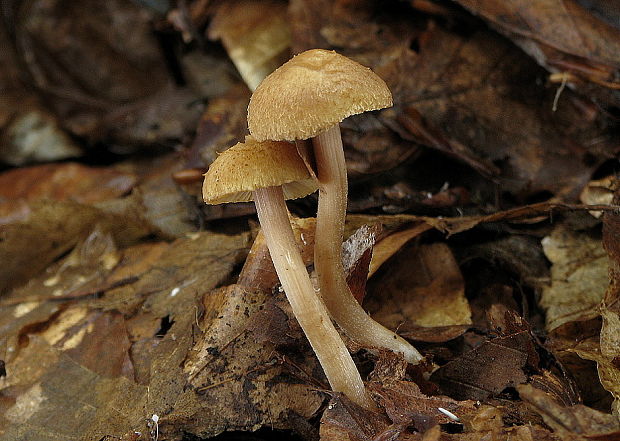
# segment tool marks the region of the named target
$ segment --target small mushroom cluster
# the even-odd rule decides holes
[[[347,201],[347,173],[339,126],[342,120],[352,115],[392,106],[392,97],[387,85],[369,69],[333,51],[314,49],[297,55],[264,79],[252,96],[248,109],[248,124],[251,137],[221,153],[205,175],[203,194],[205,202],[212,204],[254,200],[258,216],[275,269],[294,313],[318,358],[333,390],[343,393],[356,403],[367,408],[373,407],[353,360],[332,322],[330,316],[350,338],[365,346],[385,348],[402,354],[409,363],[417,363],[423,358],[413,346],[372,319],[355,300],[348,287],[342,263],[342,244]],[[319,284],[320,296],[315,292],[296,243],[290,223],[285,200],[303,197],[319,188],[319,199],[316,224],[314,262]],[[312,143],[316,162],[316,175],[309,170],[292,142],[310,139]]]

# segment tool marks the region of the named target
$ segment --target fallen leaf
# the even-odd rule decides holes
[[[373,247],[372,258],[368,274],[368,278],[372,277],[383,264],[409,241],[427,231],[431,228],[428,224],[420,223],[395,232],[379,239],[378,243]]]
[[[247,0],[229,2],[219,5],[211,21],[208,34],[210,39],[221,39],[231,59],[249,88],[253,91],[264,78],[288,59],[290,42],[290,32],[286,17],[286,11],[281,2],[273,1],[264,1]]]
[[[313,377],[317,375],[319,379],[318,384],[323,384],[323,373],[308,344],[297,346],[298,354],[280,355],[273,345],[250,330],[254,314],[258,313],[257,320],[265,316],[259,313],[270,293],[251,292],[239,285],[234,285],[205,294],[204,301],[205,305],[205,319],[201,325],[204,333],[184,363],[183,372],[192,387],[183,391],[173,411],[167,418],[177,431],[182,430],[198,433],[202,436],[213,436],[225,430],[253,430],[268,424],[276,428],[287,428],[291,412],[308,419],[317,412],[323,401],[321,393],[315,390],[317,382]]]
[[[468,431],[477,432],[484,432],[497,430],[503,428],[502,413],[497,407],[487,405],[483,405],[477,410],[478,411],[465,416],[463,420]]]
[[[606,204],[610,205],[613,203],[614,191],[614,186],[618,184],[613,176],[609,176],[604,178],[590,181],[580,194],[580,201],[585,204],[597,204],[601,205]],[[590,214],[597,218],[601,217],[603,213],[599,211],[591,211]]]
[[[226,53],[222,53],[202,50],[201,48],[196,47],[182,54],[179,60],[187,81],[188,86],[206,100],[215,100],[219,97],[226,94],[231,88],[239,85],[239,80],[234,66]]]
[[[417,341],[431,343],[443,343],[454,339],[464,334],[470,327],[470,325],[460,325],[438,326],[429,327],[412,325],[407,325],[398,329],[398,334],[406,338]]]
[[[380,384],[403,380],[406,378],[407,368],[408,364],[401,355],[384,349],[376,349],[377,358],[375,362],[373,371],[369,375],[369,380]]]
[[[23,72],[18,53],[22,52],[13,45],[14,37],[10,29],[11,25],[7,22],[7,26],[3,26],[0,32],[0,45],[2,49],[0,57],[0,64],[5,67],[0,75],[0,132],[0,142],[3,146],[0,150],[0,160],[6,164],[23,165],[31,162],[52,161],[82,156],[83,152],[61,129],[61,122],[46,109],[39,98],[36,90],[27,84],[27,80]]]
[[[49,164],[25,168],[16,168],[0,174],[0,224],[10,223],[26,218],[29,211],[28,204],[45,199],[60,201],[70,200],[85,204],[92,204],[127,194],[136,183],[136,177],[131,174],[110,168],[98,168],[81,165],[77,163],[64,163],[62,164]],[[25,209],[15,212],[10,209],[17,201]]]
[[[600,382],[600,385],[616,399],[620,393],[620,372],[614,359],[607,356],[602,352],[602,343],[599,343],[600,337],[595,342],[588,340],[580,342],[572,348],[568,348],[567,351],[576,354],[583,359],[592,361],[596,363],[597,371],[596,380]],[[602,410],[609,410],[609,401],[606,396],[599,398],[604,406]],[[596,390],[598,385],[594,385],[590,382],[588,385],[588,391],[593,392],[600,392]],[[617,414],[617,405],[615,401],[610,408]]]
[[[576,342],[572,339],[568,341],[571,345],[566,347],[558,352],[564,367],[569,370],[576,383],[579,385],[584,404],[602,411],[608,411],[612,406],[613,396],[620,392],[617,385],[619,379],[617,369],[613,362],[604,357],[601,353],[599,333],[596,336]]]
[[[208,166],[216,159],[217,155],[236,143],[242,140],[247,131],[247,108],[250,96],[246,86],[237,85],[209,102],[198,123],[196,136],[192,144],[189,155],[190,159],[190,166]]]
[[[173,154],[158,158],[146,166],[146,170],[141,170],[140,183],[128,198],[106,201],[97,205],[108,212],[124,212],[138,211],[144,223],[148,225],[157,232],[159,236],[168,239],[178,238],[188,233],[195,232],[199,223],[199,213],[195,199],[188,198],[175,182],[172,177],[173,173],[181,168],[178,154]]]
[[[503,311],[505,323],[499,337],[487,340],[472,350],[442,366],[432,374],[431,380],[439,385],[442,392],[456,399],[465,399],[482,400],[498,394],[508,387],[514,387],[526,381],[527,377],[524,371],[525,367],[534,368],[538,366],[538,358],[529,326],[524,320],[512,312],[501,308],[495,314],[500,317]],[[488,374],[493,371],[493,375]]]
[[[275,269],[271,260],[264,236],[260,230],[256,236],[247,258],[237,280],[237,284],[261,291],[270,292],[279,282]],[[291,218],[291,224],[303,260],[306,265],[310,265],[313,260],[315,218]]]
[[[620,415],[620,391],[618,387],[620,376],[620,369],[617,363],[620,356],[620,312],[619,308],[620,290],[620,244],[617,240],[620,236],[620,216],[616,213],[606,213],[603,218],[603,245],[609,257],[609,283],[601,307],[601,314],[603,321],[600,337],[600,351],[605,361],[598,363],[602,384],[614,397],[613,410],[616,416]],[[618,197],[617,191],[613,199],[617,203]]]
[[[542,416],[546,424],[553,428],[556,433],[566,439],[583,440],[587,439],[600,440],[611,440],[620,438],[620,424],[615,416],[597,411],[582,405],[577,405],[566,407],[559,404],[548,394],[530,385],[523,384],[517,387],[520,397],[525,401],[537,412]]]
[[[620,30],[601,18],[601,14],[592,14],[586,8],[588,4],[570,0],[562,0],[525,2],[519,1],[509,4],[493,1],[482,4],[469,0],[458,0],[459,3],[474,13],[480,15],[497,29],[510,38],[540,64],[552,72],[570,72],[587,81],[591,82],[594,87],[584,87],[583,93],[590,96],[594,95],[598,98],[617,105],[619,98],[613,81],[615,73],[620,69],[620,46],[617,42],[620,38]],[[606,94],[601,88],[609,88]]]
[[[4,225],[0,231],[0,260],[5,263],[0,270],[0,292],[23,283],[30,277],[37,274],[59,257],[70,250],[82,239],[88,236],[98,224],[102,231],[111,233],[119,246],[126,246],[151,233],[138,219],[107,214],[96,208],[73,202],[47,202],[32,204],[30,216],[25,221]]]
[[[17,18],[15,26],[20,58],[37,87],[48,93],[48,101],[63,121],[64,127],[81,136],[95,136],[102,118],[112,110],[157,93],[169,82],[162,52],[157,44],[151,23],[154,14],[146,7],[115,1],[98,10],[97,2],[86,2],[67,6],[60,3],[35,1],[27,6]]]
[[[532,375],[530,378],[530,384],[536,388],[549,394],[556,401],[564,406],[570,406],[578,404],[581,404],[581,398],[575,384],[571,379],[567,381],[566,377],[562,378],[547,370],[543,370],[541,375]]]
[[[390,429],[390,425],[389,420],[382,414],[364,409],[348,400],[347,398],[337,394],[330,402],[321,419],[320,435],[322,440],[329,441],[369,441],[383,438],[376,438],[383,432]],[[397,437],[404,430],[398,430],[396,433]]]
[[[137,385],[123,377],[105,378],[81,366],[73,360],[47,344],[41,338],[31,338],[30,345],[33,351],[23,352],[24,357],[20,363],[45,368],[34,377],[30,376],[33,372],[26,367],[23,373],[26,379],[22,393],[16,396],[13,405],[5,409],[5,416],[10,424],[6,425],[2,438],[8,440],[38,439],[43,440],[69,440],[98,439],[110,435],[125,433],[129,430],[144,431],[147,416],[144,412],[144,406],[147,396],[147,387]]]
[[[113,378],[123,376],[133,381],[134,375],[132,362],[129,356],[130,343],[124,318],[121,314],[114,312],[90,311],[85,308],[78,307],[65,310],[40,334],[48,343],[60,350],[80,365],[103,377]]]
[[[442,243],[435,243],[429,245],[411,246],[403,248],[386,267],[384,272],[375,276],[369,283],[366,307],[376,320],[393,330],[403,324],[405,332],[409,324],[428,327],[471,324],[471,312],[464,294],[464,283],[458,266],[448,246]]]
[[[347,283],[353,295],[359,303],[362,303],[366,292],[366,281],[370,277],[369,270],[373,253],[376,237],[380,232],[381,226],[377,224],[373,226],[365,225],[361,227],[344,242],[342,248],[342,255],[343,265],[347,278]]]
[[[163,416],[160,424],[162,433],[175,434],[190,427],[166,428],[164,417],[172,410],[170,402],[182,403],[189,397],[196,396],[193,387],[183,396],[186,379],[181,367],[192,345],[193,328],[197,322],[200,308],[196,298],[229,278],[231,270],[246,256],[249,234],[233,236],[200,233],[163,246],[142,244],[124,251],[119,264],[108,270],[107,282],[133,276],[133,282],[107,290],[100,298],[84,298],[79,305],[55,312],[44,309],[53,302],[36,302],[29,310],[20,305],[3,307],[21,314],[21,327],[3,326],[0,340],[5,341],[18,331],[29,345],[17,352],[17,358],[8,362],[9,370],[22,369],[25,381],[32,381],[52,375],[65,378],[80,388],[86,388],[80,377],[94,388],[79,399],[68,397],[63,392],[57,398],[51,395],[47,401],[58,409],[55,419],[62,421],[62,411],[80,414],[73,406],[61,406],[61,400],[69,400],[77,406],[87,406],[92,416],[75,420],[80,426],[65,425],[62,430],[53,425],[47,427],[52,434],[58,433],[54,439],[82,439],[97,436],[120,436],[131,430],[145,431],[143,424],[153,414]],[[29,348],[35,349],[39,333],[63,352],[61,358],[71,357],[73,365],[79,372],[74,376],[70,367],[59,367],[59,373],[42,361],[40,374],[33,375],[33,368],[20,368],[20,364],[35,360]],[[128,354],[139,355],[135,376],[144,387],[130,381],[113,383],[118,390],[110,391],[93,379],[94,373],[82,366],[88,366],[104,375],[135,377]],[[209,310],[211,320],[223,313],[237,311],[238,302],[231,300],[228,311]],[[42,415],[35,420],[28,420],[26,427],[33,433],[40,433]],[[133,391],[140,391],[139,399],[126,396]],[[181,413],[188,410],[180,403],[176,408]],[[18,390],[16,397],[18,401],[24,390]],[[119,409],[121,415],[111,410],[107,406]],[[105,361],[98,359],[107,350]],[[19,378],[12,374],[11,381],[15,383]],[[56,415],[45,408],[46,415]],[[49,355],[40,350],[42,358]],[[100,406],[104,420],[98,414]],[[283,407],[291,403],[283,400]],[[89,404],[93,400],[100,404]]]
[[[543,252],[543,248],[540,243],[540,239],[527,234],[514,233],[476,243],[472,243],[463,237],[454,247],[457,260],[465,267],[476,261],[482,261],[481,265],[485,266],[491,271],[504,270],[510,273],[512,277],[517,277],[521,284],[535,288],[539,288],[542,283],[549,280],[548,262]],[[492,281],[492,283],[502,284],[501,279]],[[487,289],[491,288],[491,283],[486,279]],[[500,303],[502,299],[497,299],[492,303]],[[477,302],[481,296],[477,296]]]
[[[25,285],[14,290],[6,295],[4,299],[4,304],[19,303],[30,301],[42,301],[52,299],[60,300],[76,298],[88,295],[93,295],[102,291],[103,282],[110,272],[119,262],[121,255],[111,234],[103,231],[99,225],[95,225],[93,231],[76,245],[66,257],[48,266],[43,273],[30,279]]]
[[[343,265],[348,278],[349,285],[358,300],[364,297],[366,279],[370,277],[368,267],[370,258],[370,268],[377,268],[411,238],[431,228],[427,225],[417,225],[409,229],[396,233],[396,237],[391,238],[391,232],[403,225],[407,225],[413,219],[417,221],[416,217],[405,216],[399,217],[350,215],[346,221],[346,234],[348,238],[343,244]],[[249,286],[262,290],[270,291],[279,282],[269,255],[263,235],[259,231],[237,281],[240,285]],[[313,260],[315,218],[293,218],[291,222],[302,257],[306,265],[311,265]],[[379,244],[386,240],[385,245],[379,246],[379,255],[375,258],[374,249],[375,236],[379,238]]]
[[[127,146],[144,146],[148,147],[157,142],[164,144],[183,138],[192,133],[203,110],[203,106],[195,92],[187,88],[169,86],[163,87],[144,98],[137,99],[130,104],[120,106],[109,112],[97,121],[97,126],[92,130],[98,138],[109,139]]]
[[[368,388],[379,403],[386,411],[393,424],[402,424],[415,427],[419,432],[424,432],[436,424],[454,423],[455,421],[439,410],[440,408],[448,411],[459,418],[475,411],[475,401],[458,401],[442,396],[428,396],[422,393],[416,383],[404,381],[395,381],[386,383],[369,383]],[[417,423],[424,424],[419,427]]]
[[[429,146],[443,153],[447,156],[465,163],[482,175],[489,178],[499,174],[499,169],[491,162],[480,157],[470,149],[456,140],[448,138],[436,127],[435,127],[428,121],[413,107],[408,107],[396,118],[405,130],[404,135],[406,139],[410,139]]]
[[[450,436],[444,439],[449,440],[471,441],[480,440],[487,440],[498,441],[502,440],[521,441],[556,441],[561,439],[547,429],[540,426],[529,421],[522,421],[523,425],[507,424],[503,421],[504,411],[501,407],[482,405],[475,413],[469,414],[464,417],[465,430],[463,434]]]
[[[578,233],[570,230],[565,226],[559,225],[554,228],[553,232],[542,240],[542,245],[546,256],[551,262],[551,283],[543,288],[539,304],[546,310],[546,328],[550,331],[570,321],[580,321],[590,319],[599,315],[599,305],[604,296],[608,281],[608,259],[600,239],[586,233]]]
[[[260,310],[256,311],[250,319],[247,328],[259,342],[270,342],[277,346],[290,346],[296,342],[295,338],[297,333],[291,330],[289,324],[289,314],[274,301],[267,301]]]
[[[14,110],[10,123],[5,127],[0,138],[4,147],[0,152],[0,160],[10,165],[19,166],[36,162],[42,162],[68,159],[83,156],[83,151],[76,144],[61,128],[58,120],[38,103],[33,100],[23,100],[18,98],[11,102],[4,102],[10,109]]]
[[[618,210],[617,205],[576,205],[552,202],[542,202],[496,212],[491,214],[475,216],[468,216],[437,218],[421,217],[427,222],[437,229],[451,235],[466,231],[480,224],[498,222],[497,221],[519,223],[537,223],[556,213],[575,211],[594,210],[599,210],[613,212]]]

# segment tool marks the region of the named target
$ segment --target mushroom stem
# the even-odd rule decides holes
[[[339,123],[313,138],[319,185],[319,195],[315,239],[315,269],[318,277],[321,295],[329,313],[348,336],[363,345],[385,348],[404,355],[405,359],[411,363],[418,363],[423,357],[412,345],[371,318],[354,298],[347,284],[342,261],[342,247],[348,190],[346,166],[339,125]]]
[[[282,188],[281,186],[261,188],[254,191],[254,199],[259,220],[274,266],[293,312],[315,352],[333,390],[343,393],[354,402],[366,408],[374,408],[373,404],[367,395],[359,373],[347,349],[335,328],[322,301],[315,291],[298,249],[288,215]]]

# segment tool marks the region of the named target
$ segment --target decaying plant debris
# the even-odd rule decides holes
[[[620,143],[620,7],[602,0],[471,1],[397,0],[229,0],[72,2],[11,0],[0,5],[0,305],[0,441],[108,440],[287,439],[338,441],[609,440],[620,439],[620,195],[617,178]],[[343,335],[377,408],[368,411],[332,391],[280,287],[251,204],[204,207],[201,195],[202,175],[222,150],[244,139],[249,96],[260,80],[292,55],[311,48],[332,49],[372,69],[389,85],[395,107],[350,117],[341,124],[349,177],[349,206],[343,248],[344,267],[352,294],[376,320],[410,341],[426,358],[414,367],[392,352],[362,346]],[[288,203],[304,264],[313,272],[316,195]]]

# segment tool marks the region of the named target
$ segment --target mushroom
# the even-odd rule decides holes
[[[245,143],[239,143],[219,155],[206,173],[203,188],[203,197],[206,203],[213,204],[254,200],[259,220],[275,269],[295,316],[314,350],[333,390],[343,393],[356,403],[368,409],[374,405],[367,395],[359,373],[347,349],[335,328],[324,305],[314,289],[298,248],[289,219],[285,199],[300,198],[317,190],[316,180],[311,177],[303,161],[291,143],[270,141],[258,142],[247,136]]]
[[[296,141],[312,138],[319,184],[319,197],[315,238],[315,267],[323,300],[330,314],[347,335],[363,345],[386,348],[403,355],[408,362],[417,364],[422,358],[421,354],[409,343],[371,318],[354,298],[348,287],[342,263],[342,245],[348,190],[346,166],[339,125],[344,118],[367,111],[381,109],[392,105],[392,96],[385,82],[369,69],[333,51],[314,49],[295,56],[264,79],[252,96],[248,108],[248,124],[251,135],[258,140]]]

